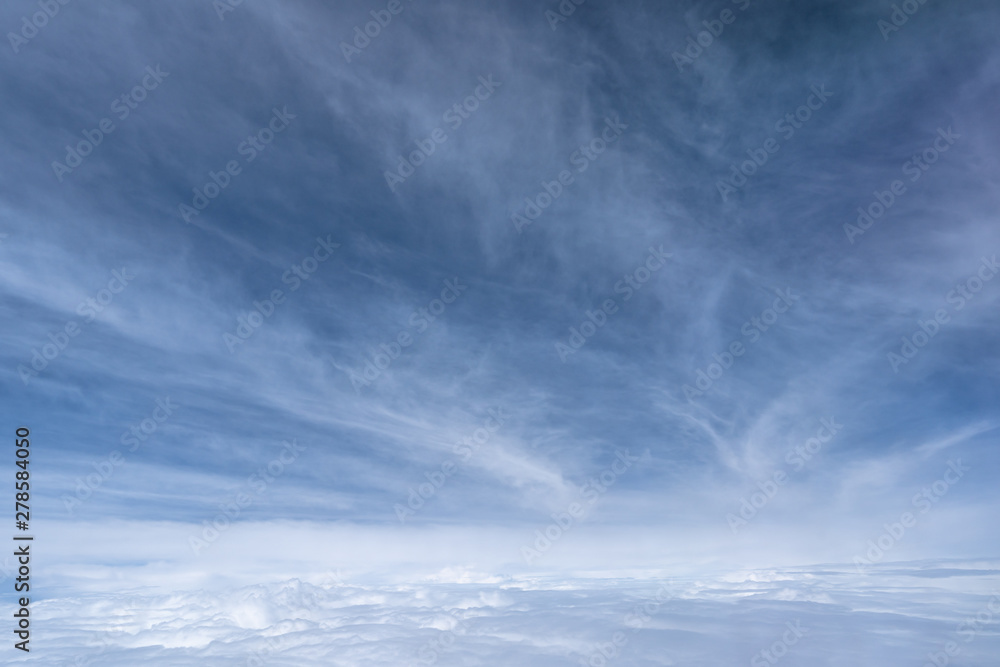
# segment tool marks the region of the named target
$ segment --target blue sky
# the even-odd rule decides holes
[[[563,2],[557,2],[240,3],[204,1],[137,7],[115,2],[67,3],[32,31],[33,1],[4,5],[3,100],[0,301],[8,325],[0,385],[8,428],[30,426],[35,444],[32,473],[42,596],[54,602],[133,588],[185,590],[315,578],[337,569],[356,582],[585,581],[603,577],[665,578],[833,564],[859,574],[901,563],[934,563],[995,573],[998,358],[997,177],[998,9],[985,0],[914,4],[898,15],[888,2]]]

